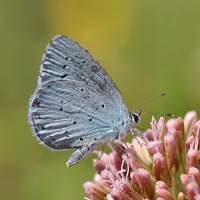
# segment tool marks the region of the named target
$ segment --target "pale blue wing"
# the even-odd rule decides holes
[[[112,99],[115,103],[124,109],[124,113],[127,114],[127,110],[125,104],[124,106],[124,101],[120,93],[112,80],[106,72],[87,50],[80,46],[78,43],[63,35],[60,35],[53,38],[52,42],[48,45],[43,56],[43,59],[40,73],[39,86],[51,80],[63,80],[67,79],[84,82],[85,84],[95,88],[96,91],[107,97]]]
[[[113,109],[115,106],[112,101],[99,93],[93,88],[84,84],[83,82],[68,80],[58,80],[54,81],[51,81],[45,84],[35,93],[31,102],[29,114],[29,118],[35,133],[39,139],[45,143],[49,147],[55,149],[63,149],[78,148],[92,142],[97,143],[104,142],[105,139],[114,139],[115,135],[112,138],[109,134],[118,124],[115,123],[121,123],[125,119],[121,119],[122,121],[116,121],[116,119],[120,120],[118,112]]]

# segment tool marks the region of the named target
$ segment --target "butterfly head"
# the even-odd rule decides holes
[[[141,111],[137,112],[130,112],[129,116],[130,116],[131,121],[133,125],[133,126],[137,126],[140,122],[141,118]]]

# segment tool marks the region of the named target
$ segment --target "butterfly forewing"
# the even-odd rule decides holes
[[[111,79],[105,71],[100,65],[91,55],[86,49],[82,48],[79,44],[68,38],[62,35],[54,38],[47,48],[43,57],[43,59],[40,76],[41,76],[40,84],[43,84],[53,79],[62,79],[60,80],[67,79],[74,80],[84,82],[87,84],[86,85],[94,86],[97,91],[103,92],[104,95],[110,95],[109,98],[111,98],[115,101],[117,96],[117,100],[123,100],[118,90],[115,85]]]

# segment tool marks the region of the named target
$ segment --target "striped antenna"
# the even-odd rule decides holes
[[[172,113],[156,112],[152,111],[148,109],[147,110],[147,105],[155,102],[166,96],[168,94],[165,92],[160,93],[159,95],[157,95],[152,98],[146,100],[142,103],[137,106],[139,108],[135,110],[139,110],[138,112],[140,116],[144,113],[145,114],[147,114],[160,117],[161,116],[170,117],[174,118],[175,116],[176,115]]]

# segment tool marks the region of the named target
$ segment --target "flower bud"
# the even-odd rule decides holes
[[[195,151],[197,150],[192,150],[192,149],[188,151],[187,156],[187,168],[190,167],[198,167],[198,164],[199,152]]]
[[[130,182],[125,182],[122,180],[117,180],[113,186],[113,191],[112,189],[111,195],[114,200],[141,200],[143,199],[142,196],[135,191],[133,189],[129,183]]]
[[[190,167],[188,171],[188,174],[194,177],[195,179],[195,180],[199,186],[200,188],[200,173],[199,169],[198,169],[194,167]]]
[[[171,185],[171,177],[167,167],[166,161],[162,154],[158,153],[157,153],[153,155],[153,165],[152,170],[154,175],[156,179],[157,180],[161,180],[165,181],[168,185]]]
[[[191,111],[187,113],[184,119],[184,129],[186,136],[189,136],[191,133],[192,128],[197,120],[197,115],[195,111]]]
[[[186,195],[182,192],[181,191],[178,195],[178,200],[187,200]]]
[[[145,199],[146,198],[153,199],[154,195],[154,189],[151,177],[149,173],[149,172],[144,169],[141,168],[135,171],[130,174],[131,180],[132,180],[134,185],[138,188],[139,188],[139,189]]]
[[[184,124],[182,118],[178,118],[176,119],[171,119],[167,122],[168,134],[173,135],[173,136],[178,147],[179,153],[181,153],[184,146],[184,140],[185,142],[184,136],[185,138],[184,133]]]
[[[103,153],[100,158],[99,160],[95,159],[94,158],[93,165],[98,173],[99,173],[106,168],[106,164],[107,165],[109,161],[109,157],[108,154],[104,153]]]
[[[164,118],[162,117],[161,117],[158,122],[157,127],[158,133],[159,131],[160,138],[162,138],[162,140],[167,131],[166,123]]]
[[[156,184],[156,196],[157,198],[155,199],[159,199],[160,198],[166,200],[175,200],[171,191],[169,187],[162,181],[157,181]]]
[[[192,200],[196,200],[195,196],[199,195],[200,193],[199,192],[199,188],[197,183],[196,182],[192,182],[188,184],[187,183],[186,190],[188,197],[189,200],[191,199]]]
[[[104,180],[105,185],[100,184],[102,185],[100,185],[94,182],[88,182],[90,181],[86,182],[85,182],[83,186],[85,190],[86,193],[90,199],[100,200],[105,198],[106,195],[108,191],[106,191],[104,186],[109,187],[105,184],[107,184]]]
[[[132,144],[132,148],[134,149],[135,154],[136,154],[138,159],[142,161],[145,165],[150,166],[152,164],[152,160],[150,156],[149,152],[146,146],[146,144],[144,144],[144,140],[143,140],[140,138],[136,139],[138,140],[134,139],[132,142],[133,146]]]
[[[165,134],[164,141],[165,150],[167,165],[169,169],[170,169],[174,176],[177,171],[179,167],[179,152],[177,144],[173,136],[174,135],[167,134],[166,136]]]

